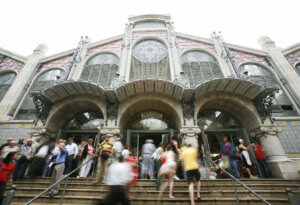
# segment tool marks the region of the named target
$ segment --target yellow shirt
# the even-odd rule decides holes
[[[182,159],[184,163],[184,167],[186,171],[197,169],[199,168],[198,157],[198,152],[195,148],[189,147],[182,153],[181,158]]]

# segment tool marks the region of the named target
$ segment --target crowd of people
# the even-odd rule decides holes
[[[129,196],[130,188],[136,184],[138,178],[143,179],[156,179],[157,187],[159,191],[158,200],[160,200],[165,190],[169,185],[169,198],[176,198],[173,194],[174,180],[181,178],[187,179],[188,184],[188,188],[191,204],[195,204],[194,199],[194,182],[197,186],[197,199],[200,199],[200,189],[201,185],[200,180],[199,162],[200,152],[189,144],[185,144],[180,148],[175,137],[166,146],[162,142],[157,148],[151,139],[146,140],[140,151],[129,146],[123,146],[120,138],[116,138],[113,143],[108,136],[103,135],[99,143],[94,143],[93,137],[78,145],[71,138],[67,140],[60,139],[56,142],[35,140],[29,139],[25,143],[22,137],[17,143],[10,139],[0,147],[0,205],[2,200],[6,185],[11,185],[13,181],[23,180],[24,176],[34,178],[38,176],[48,177],[52,177],[51,182],[53,186],[48,195],[52,197],[58,194],[60,183],[56,183],[68,174],[72,177],[83,178],[94,177],[93,185],[105,183],[110,186],[109,193],[106,198],[111,205],[120,201],[124,204],[129,204]],[[253,148],[258,163],[261,168],[264,177],[268,178],[273,176],[266,162],[264,154],[264,150],[261,146],[253,144],[246,147],[244,141],[240,139],[238,149],[229,141],[228,137],[224,137],[223,142],[220,147],[220,157],[215,160],[221,168],[226,169],[234,176],[238,179],[243,174],[243,170],[251,178],[256,178],[251,170],[252,163],[249,154],[249,150]],[[216,170],[211,170],[211,176],[217,177]]]

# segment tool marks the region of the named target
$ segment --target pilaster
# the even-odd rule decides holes
[[[281,49],[276,46],[274,41],[272,41],[269,37],[265,36],[263,36],[258,39],[259,44],[261,45],[262,49],[268,52],[270,56],[276,67],[282,76],[281,77],[281,81],[288,86],[298,102],[299,104],[300,100],[300,88],[299,83],[300,77],[286,59],[281,51]]]
[[[12,85],[4,97],[0,104],[0,119],[3,120],[9,120],[13,118],[13,116],[9,116],[10,111],[15,107],[16,103],[20,103],[21,102],[20,98],[23,98],[26,90],[29,89],[30,84],[34,76],[37,71],[37,65],[39,61],[44,55],[47,49],[47,45],[41,44],[33,51],[33,54],[28,57],[28,60],[24,66],[24,67],[16,77],[13,84]]]

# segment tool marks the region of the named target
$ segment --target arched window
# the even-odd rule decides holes
[[[29,95],[30,92],[33,91],[43,90],[49,86],[53,85],[54,82],[59,80],[64,79],[65,73],[66,72],[60,69],[54,69],[52,70],[46,71],[46,72],[42,74],[37,78],[35,80],[31,86],[29,93],[26,96],[20,108],[19,109],[15,119],[22,120],[31,120],[35,118],[35,107],[32,99]]]
[[[6,93],[9,89],[12,84],[13,83],[16,76],[16,73],[14,72],[7,72],[0,74],[0,103],[1,101],[4,97]]]
[[[170,79],[170,70],[168,54],[168,49],[164,44],[157,40],[144,40],[135,45],[132,52],[131,68],[130,75],[130,81],[141,79],[149,78]]]
[[[272,72],[261,66],[254,64],[245,64],[240,67],[240,71],[243,77],[250,79],[255,82],[260,83],[262,83],[269,86],[276,85],[280,87],[280,85],[275,77]],[[298,114],[297,113],[288,97],[281,88],[275,95],[275,100],[274,98],[272,109],[273,113],[272,116],[274,117],[289,116],[295,116]]]
[[[204,52],[198,51],[190,51],[181,56],[181,61],[182,69],[185,75],[188,77],[191,88],[199,84],[203,81],[223,76],[222,72],[216,59],[212,56]]]
[[[147,21],[143,21],[137,22],[134,26],[134,28],[164,28],[166,27],[165,23],[161,21],[149,20]]]
[[[298,63],[295,65],[295,69],[299,76],[300,76],[300,63]]]
[[[85,81],[89,81],[100,85],[104,87],[110,87],[113,79],[117,77],[117,74],[119,66],[119,58],[115,55],[108,53],[103,53],[105,54],[100,54],[93,57],[87,62],[81,75],[80,79]]]

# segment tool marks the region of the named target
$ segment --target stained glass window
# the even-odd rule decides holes
[[[16,77],[16,73],[12,72],[7,72],[0,74],[0,103],[1,101],[2,100],[9,89],[14,81],[15,77]]]
[[[30,91],[35,91],[42,90],[52,85],[56,82],[64,79],[65,73],[66,72],[60,69],[54,69],[45,72],[35,79],[35,80],[31,86],[30,90],[23,101],[21,107],[20,107],[16,116],[15,119],[22,120],[33,120],[35,117],[35,107],[32,99],[29,95]]]
[[[100,54],[93,57],[87,62],[81,75],[80,79],[85,81],[89,81],[100,85],[104,87],[110,87],[113,80],[113,79],[117,77],[117,74],[119,66],[119,58],[116,56],[112,54],[108,53],[103,53],[105,54]]]
[[[189,81],[191,87],[197,86],[199,84],[204,81],[223,76],[222,72],[217,61],[214,57],[207,53],[199,51],[192,51],[185,53],[181,58],[181,63],[184,74],[188,77]]]

